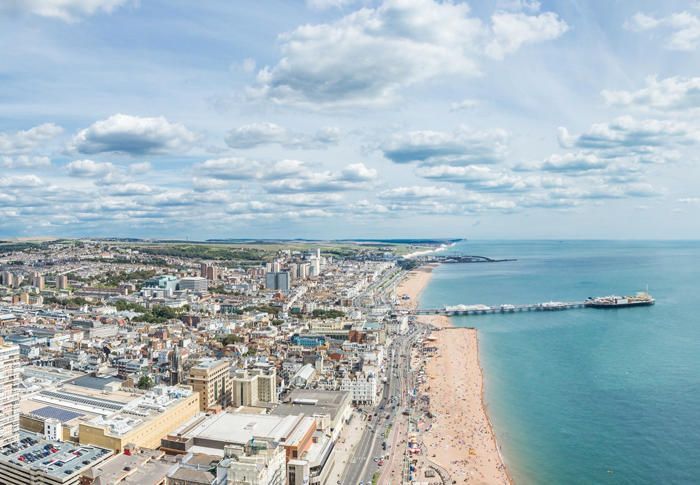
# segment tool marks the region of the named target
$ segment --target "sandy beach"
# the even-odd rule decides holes
[[[453,327],[449,318],[442,316],[421,316],[418,320],[420,324],[431,325],[436,328],[426,346],[434,349],[425,354],[425,379],[419,390],[420,395],[426,396],[417,402],[428,412],[418,423],[419,439],[422,443],[423,455],[418,461],[418,483],[427,480],[419,475],[432,462],[448,472],[450,476],[450,482],[482,484],[507,484],[511,482],[499,452],[491,424],[488,418],[483,400],[483,374],[479,363],[477,330]],[[411,271],[396,291],[398,295],[408,295],[411,299],[404,302],[404,308],[412,308],[416,306],[421,293],[430,280],[433,267],[427,266]]]

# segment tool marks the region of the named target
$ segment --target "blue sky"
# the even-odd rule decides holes
[[[700,238],[700,172],[697,156],[700,139],[700,4],[696,2],[612,1],[471,1],[403,0],[211,1],[194,3],[186,0],[7,0],[0,9],[0,237],[55,236],[121,236],[191,238],[253,237]]]

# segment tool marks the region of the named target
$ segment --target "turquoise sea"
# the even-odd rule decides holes
[[[609,310],[579,309],[569,311],[454,317],[454,325],[478,327],[487,405],[500,446],[516,484],[700,484],[700,242],[534,241],[467,241],[456,244],[449,252],[504,258],[518,258],[515,262],[441,265],[420,299],[423,308],[457,304],[511,304],[556,301],[580,301],[587,297],[614,294],[632,294],[649,286],[649,291],[656,299],[656,306]]]

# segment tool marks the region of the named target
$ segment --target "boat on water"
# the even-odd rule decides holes
[[[584,302],[584,306],[594,308],[619,308],[635,306],[646,306],[653,305],[655,302],[654,298],[647,292],[639,292],[634,296],[615,296],[615,295],[599,297],[594,298],[590,297]]]

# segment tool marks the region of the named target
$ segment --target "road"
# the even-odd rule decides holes
[[[396,459],[401,459],[404,450],[398,439],[402,433],[392,432],[390,442],[386,452],[382,448],[382,444],[389,433],[390,426],[407,429],[408,423],[408,416],[402,414],[409,404],[409,391],[412,387],[413,383],[412,375],[410,371],[410,350],[412,345],[422,333],[412,326],[410,331],[407,335],[395,337],[387,349],[386,371],[388,376],[379,405],[373,408],[367,408],[366,413],[373,416],[372,420],[360,439],[347,466],[341,483],[346,484],[372,483],[372,477],[375,472],[384,470]],[[379,467],[374,458],[389,454],[384,467]],[[383,478],[381,483],[386,483]]]

